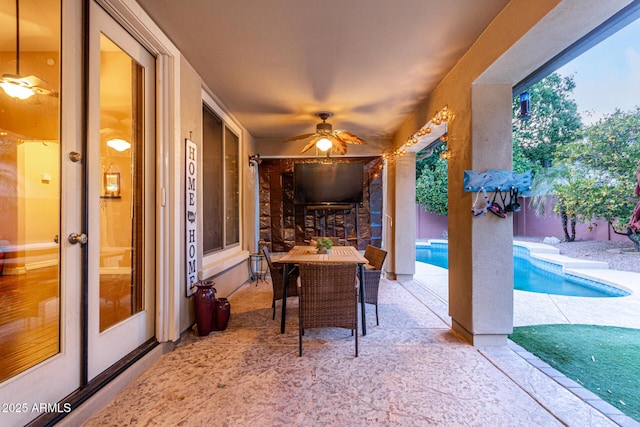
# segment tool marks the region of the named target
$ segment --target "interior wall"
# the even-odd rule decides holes
[[[348,244],[363,250],[369,244],[380,247],[382,243],[382,179],[379,170],[381,157],[342,157],[333,161],[340,162],[359,162],[365,166],[365,174],[363,202],[347,211],[341,210],[309,210],[303,205],[296,205],[293,201],[293,169],[295,163],[316,163],[321,160],[317,158],[277,159],[264,159],[259,167],[260,185],[260,206],[259,217],[260,239],[265,241],[273,252],[286,252],[297,244],[303,244],[313,236],[324,235],[346,239]]]
[[[18,164],[17,158],[18,154],[17,144],[11,142],[7,137],[0,144],[0,203],[2,207],[0,210],[0,247],[12,243],[17,243],[18,239]]]
[[[19,250],[12,255],[18,257],[19,261],[13,264],[14,273],[24,273],[24,268],[32,268],[57,264],[58,258],[57,246],[54,242],[54,237],[59,234],[60,211],[59,204],[60,177],[59,170],[59,144],[55,141],[25,141],[17,146],[17,174],[19,178],[18,193],[18,210],[15,220],[17,220],[17,241]]]

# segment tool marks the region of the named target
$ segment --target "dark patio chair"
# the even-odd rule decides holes
[[[364,257],[368,260],[368,264],[365,265],[364,276],[365,300],[365,304],[374,304],[376,313],[376,324],[379,325],[378,304],[378,292],[382,269],[383,264],[388,252],[368,244],[365,250]]]
[[[275,319],[276,301],[282,300],[284,287],[284,273],[283,275],[284,266],[272,262],[269,250],[266,247],[262,249],[267,262],[271,278],[273,292],[272,307],[273,311],[272,315],[272,319]],[[297,288],[298,269],[296,267],[289,272],[288,297],[289,297],[298,295]]]
[[[357,334],[358,322],[358,287],[356,277],[356,264],[328,263],[317,263],[315,264],[300,264],[299,269],[298,289],[299,301],[299,355],[302,356],[302,337],[306,329],[326,327],[334,327],[350,329],[353,336],[355,330],[355,357],[358,357],[358,338]]]

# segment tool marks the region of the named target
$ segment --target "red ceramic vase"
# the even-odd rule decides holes
[[[214,319],[216,320],[213,321],[214,325],[213,327],[215,331],[222,331],[227,328],[230,316],[230,305],[229,301],[225,298],[218,298],[215,304]]]
[[[199,336],[207,336],[211,331],[213,326],[212,317],[214,316],[216,303],[214,283],[212,282],[200,282],[196,284],[197,290],[194,297],[195,313],[197,327]]]

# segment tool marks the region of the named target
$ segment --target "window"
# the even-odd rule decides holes
[[[226,228],[225,237],[225,241],[227,245],[239,242],[239,220],[238,216],[239,208],[239,167],[238,162],[239,138],[229,129],[225,127],[225,224]]]
[[[239,219],[239,137],[207,104],[203,104],[203,125],[202,172],[203,251],[205,255],[219,251],[238,244],[240,240]]]

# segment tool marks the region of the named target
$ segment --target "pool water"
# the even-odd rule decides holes
[[[514,289],[533,292],[570,296],[593,297],[613,297],[629,295],[625,291],[602,283],[565,274],[561,270],[561,266],[547,262],[534,259],[529,256],[529,252],[526,248],[514,246]],[[416,246],[416,260],[448,269],[448,252],[446,244],[435,244],[430,247]]]

